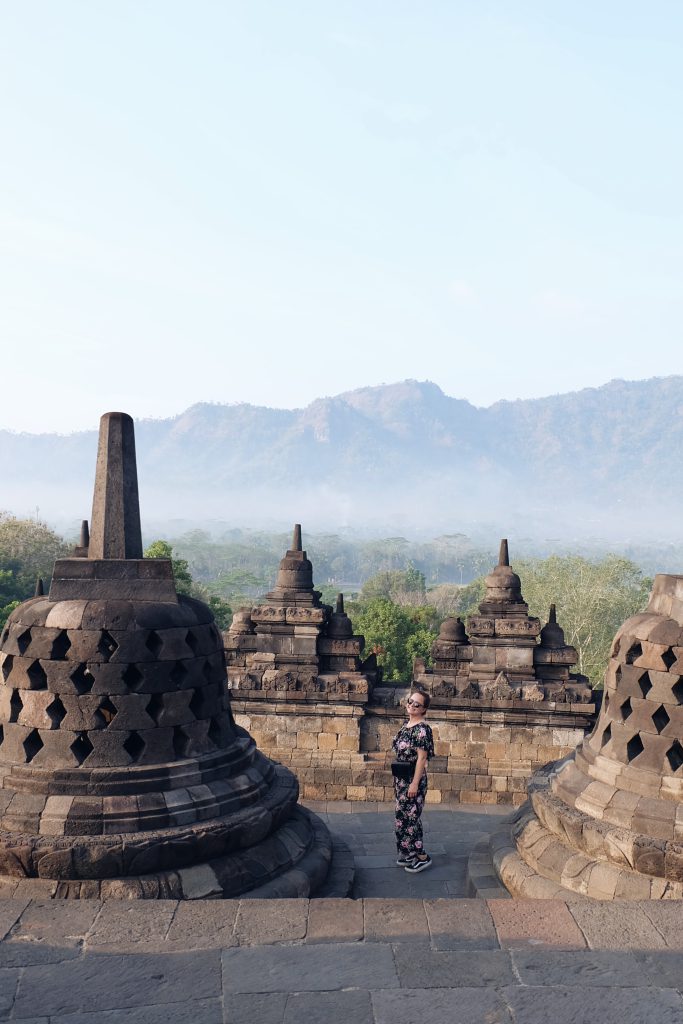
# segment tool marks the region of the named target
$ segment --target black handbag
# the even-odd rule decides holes
[[[393,777],[403,781],[412,781],[415,769],[415,763],[409,762],[395,761],[391,763],[391,769]]]

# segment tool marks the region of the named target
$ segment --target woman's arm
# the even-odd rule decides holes
[[[418,792],[419,783],[426,769],[427,759],[427,751],[423,749],[418,749],[416,765],[413,777],[407,792],[407,795],[412,798],[416,797]]]

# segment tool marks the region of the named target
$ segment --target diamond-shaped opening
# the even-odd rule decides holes
[[[129,664],[126,668],[122,675],[122,679],[129,690],[136,691],[143,681],[144,677],[143,673],[139,670],[135,664]]]
[[[0,746],[1,746],[4,740],[4,729],[1,723],[0,726]]]
[[[115,716],[118,712],[118,710],[109,697],[105,696],[98,706],[95,716],[101,728],[107,728]]]
[[[615,674],[615,681],[618,686],[620,682],[622,677],[622,669],[620,665],[616,667]]]
[[[165,706],[162,696],[157,693],[153,693],[145,709],[147,713],[158,726],[159,723],[159,718]]]
[[[179,726],[175,726],[173,733],[173,745],[175,756],[179,758],[187,757],[190,747],[190,740],[184,730]]]
[[[31,640],[31,631],[29,627],[17,637],[17,644],[20,654],[24,655],[30,644]]]
[[[614,643],[611,654],[612,657],[617,657],[619,653],[621,644],[621,639],[617,638]]]
[[[189,704],[189,708],[195,718],[200,719],[204,717],[203,711],[205,700],[205,695],[201,689],[195,689]]]
[[[672,649],[673,648],[669,648],[665,650],[661,657],[667,669],[670,670],[673,664],[676,662],[677,658]]]
[[[652,689],[652,684],[648,672],[644,672],[638,680],[638,685],[641,691],[643,698],[646,698],[650,690]]]
[[[4,645],[4,644],[8,637],[9,633],[9,625],[6,625],[2,631],[0,635],[0,646]]]
[[[30,682],[30,689],[35,690],[43,690],[47,689],[47,674],[38,660],[32,662],[27,671],[27,676]]]
[[[2,666],[2,672],[3,680],[6,682],[8,679],[12,669],[14,659],[12,655],[6,655],[3,661]]]
[[[667,758],[672,771],[676,772],[678,770],[683,766],[683,747],[677,738],[666,753]]]
[[[52,729],[58,729],[60,726],[67,713],[65,708],[59,696],[56,696],[46,709],[46,713],[50,720]]]
[[[207,736],[216,747],[220,747],[222,738],[222,730],[218,721],[216,718],[211,718]]]
[[[169,678],[171,684],[177,688],[181,688],[182,685],[188,674],[188,669],[183,661],[176,661],[170,673]]]
[[[93,675],[84,663],[80,663],[71,674],[70,678],[74,684],[78,695],[83,695],[89,693],[92,689],[95,680]]]
[[[639,642],[635,642],[629,649],[626,655],[626,664],[633,664],[637,658],[639,658],[642,654],[642,646]]]
[[[103,630],[100,635],[97,647],[105,662],[109,661],[119,647],[119,644],[107,630]]]
[[[679,704],[683,703],[683,678],[679,678],[679,679],[672,687],[672,692],[676,700]]]
[[[629,718],[633,711],[630,698],[627,698],[621,706],[620,711],[622,719],[625,721]]]
[[[639,734],[635,734],[628,742],[626,747],[627,759],[630,762],[634,760],[638,755],[642,753],[644,746]]]
[[[66,631],[67,630],[62,630],[53,641],[51,653],[51,660],[64,660],[68,651],[71,646],[71,642]]]
[[[138,760],[145,748],[145,743],[139,733],[132,731],[123,743],[124,748],[134,762]]]
[[[151,630],[146,639],[145,644],[149,651],[157,658],[163,646],[163,641],[156,631]]]
[[[9,723],[17,723],[19,715],[23,707],[23,702],[19,690],[13,690],[10,700],[10,710]]]
[[[665,727],[670,723],[670,717],[662,705],[652,714],[652,720],[656,728],[658,733],[661,733]]]
[[[601,747],[606,746],[610,742],[611,738],[611,725],[608,724],[603,732],[601,740]]]
[[[188,630],[185,640],[186,643],[192,652],[196,657],[198,648],[198,640],[196,636],[192,630]]]
[[[87,734],[81,731],[70,747],[79,766],[83,764],[94,748]]]
[[[26,762],[30,763],[42,748],[44,744],[37,729],[33,729],[23,742],[23,747],[25,752]]]

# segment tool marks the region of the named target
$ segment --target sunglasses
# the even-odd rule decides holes
[[[416,701],[410,698],[406,701],[406,705],[412,706],[418,708],[424,708],[425,706],[424,704]]]

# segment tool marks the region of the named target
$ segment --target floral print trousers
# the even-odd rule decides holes
[[[426,772],[421,778],[418,788],[418,794],[414,799],[407,796],[410,781],[394,778],[394,787],[396,800],[395,809],[395,828],[398,855],[410,858],[424,854],[423,841],[423,831],[421,817],[428,786],[428,782]]]

